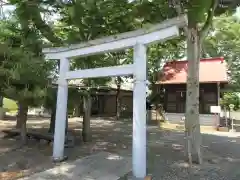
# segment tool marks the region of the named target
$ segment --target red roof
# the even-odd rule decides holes
[[[219,57],[221,58],[215,58],[201,59],[200,62],[199,80],[201,83],[222,82],[228,82],[227,70],[227,66],[223,58]],[[173,61],[165,64],[163,68],[163,73],[160,75],[158,79],[161,80],[157,83],[166,84],[177,84],[186,83],[187,77],[187,61]]]

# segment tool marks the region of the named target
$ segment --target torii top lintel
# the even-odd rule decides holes
[[[83,43],[70,45],[69,46],[48,48],[43,49],[43,53],[45,54],[47,59],[56,59],[69,58],[85,56],[97,54],[125,49],[133,47],[135,44],[139,43],[144,44],[148,44],[165,40],[173,38],[179,35],[179,28],[183,27],[187,25],[187,19],[185,15],[166,20],[158,24],[137,30],[119,34],[98,39],[88,41]]]

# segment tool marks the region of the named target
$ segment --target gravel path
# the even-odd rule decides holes
[[[151,128],[149,129],[148,144],[148,174],[152,175],[153,179],[160,180],[240,180],[240,173],[239,168],[240,164],[240,160],[238,159],[240,156],[239,149],[240,151],[240,145],[237,137],[231,138],[233,137],[220,136],[207,134],[203,134],[203,147],[204,163],[200,166],[195,165],[190,168],[188,164],[184,161],[184,157],[183,140],[184,135],[182,132],[166,131],[161,131]],[[132,179],[131,173],[129,174],[119,180]]]

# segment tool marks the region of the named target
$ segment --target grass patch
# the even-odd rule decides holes
[[[3,108],[7,110],[5,111],[12,112],[16,112],[18,109],[17,103],[14,101],[10,99],[4,98],[3,101]]]

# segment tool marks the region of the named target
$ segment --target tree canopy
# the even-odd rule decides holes
[[[220,16],[215,18],[213,22],[213,27],[211,32],[204,42],[203,49],[203,55],[209,57],[224,57],[227,63],[229,71],[229,75],[231,84],[237,88],[236,90],[238,89],[240,84],[239,80],[240,60],[240,36],[239,38],[240,32],[240,24],[239,20],[235,17],[233,16],[229,16],[228,14],[224,14]]]
[[[41,54],[41,40],[36,31],[32,29],[25,35],[23,28],[16,17],[12,17],[6,20],[2,20],[0,23],[1,30],[0,35],[1,50],[0,54],[1,58],[0,74],[1,76],[0,80],[1,86],[1,94],[9,98],[13,99],[17,101],[26,101],[30,104],[36,104],[38,98],[42,98],[44,95],[44,90],[48,83],[49,70],[51,69],[51,63],[44,60]]]

